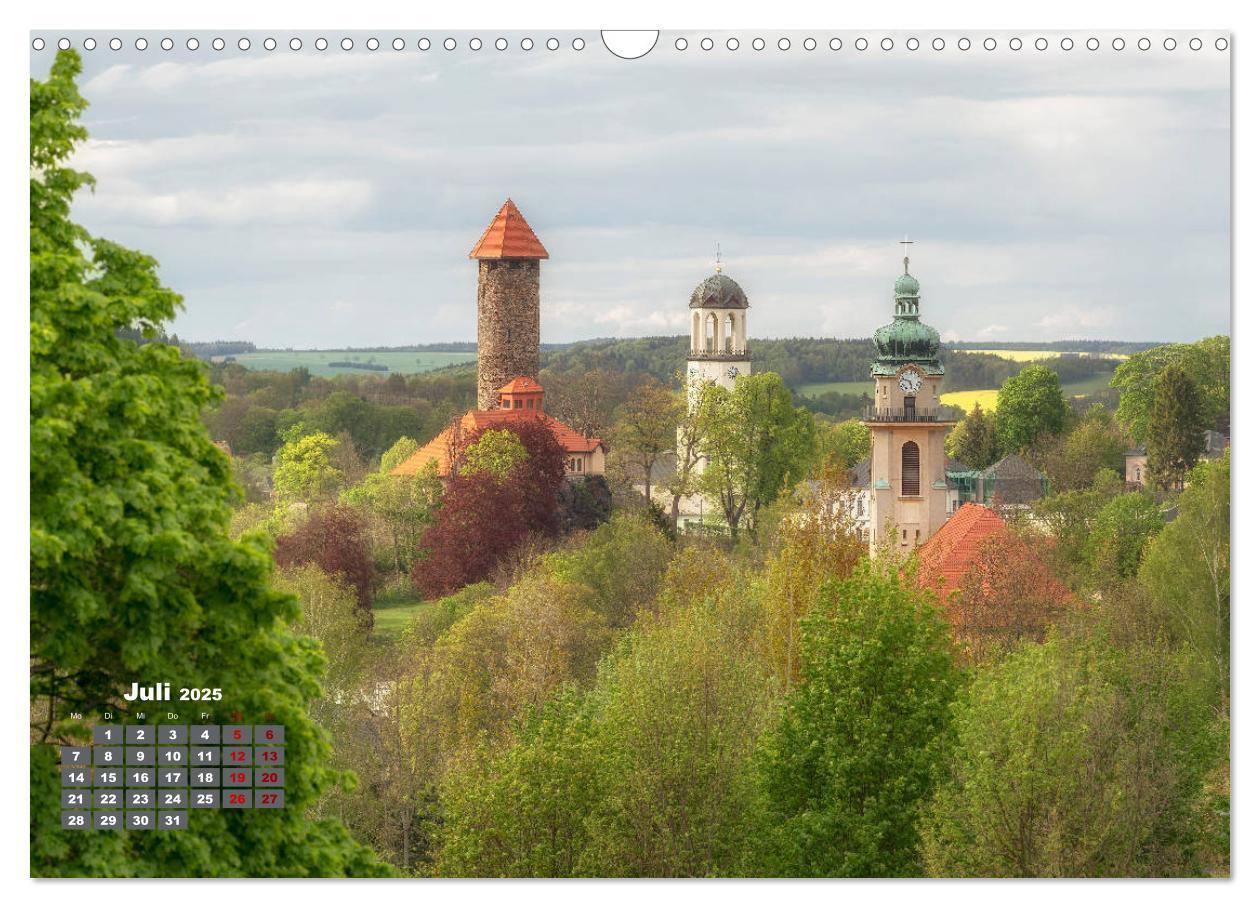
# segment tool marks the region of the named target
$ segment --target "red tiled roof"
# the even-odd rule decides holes
[[[567,454],[589,454],[604,445],[600,438],[585,436],[548,415],[535,411],[496,409],[496,410],[469,410],[459,421],[458,427],[449,426],[392,471],[390,475],[403,476],[416,475],[430,459],[437,462],[439,475],[445,476],[450,473],[452,449],[456,447],[457,433],[468,435],[516,421],[531,419],[541,420],[551,431],[556,440]]]
[[[525,376],[518,376],[498,390],[500,394],[526,393],[542,393],[544,388],[536,381]]]
[[[549,255],[512,200],[508,198],[469,254],[469,258],[484,259],[516,258],[535,259],[548,259]]]
[[[980,546],[985,540],[1006,529],[1006,523],[996,512],[980,504],[966,502],[954,514],[917,552],[919,563],[919,579],[921,584],[936,591],[943,599],[959,587],[961,578],[971,566]]]

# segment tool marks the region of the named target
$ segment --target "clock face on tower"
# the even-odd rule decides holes
[[[726,373],[729,378],[734,379],[738,376],[739,373],[737,368],[735,366],[731,366],[727,368]]]
[[[898,385],[903,392],[913,394],[917,393],[922,383],[922,377],[917,371],[911,370],[907,370],[899,376]]]

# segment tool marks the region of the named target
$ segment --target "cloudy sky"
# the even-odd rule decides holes
[[[841,50],[803,50],[799,33],[786,53],[775,48],[726,50],[722,33],[714,50],[674,49],[672,32],[644,60],[617,60],[588,32],[584,51],[546,50],[542,33],[527,52],[509,32],[510,50],[468,48],[417,50],[418,33],[402,33],[407,49],[367,51],[359,33],[352,51],[314,49],[315,33],[300,33],[304,49],[264,51],[258,32],[248,53],[237,50],[235,32],[216,53],[206,32],[192,53],[179,32],[169,53],[150,32],[148,51],[134,50],[135,34],[119,32],[124,49],[83,52],[89,142],[76,162],[98,178],[96,193],[79,198],[75,214],[90,230],[155,255],[167,283],[186,297],[174,329],[185,339],[249,339],[263,346],[338,347],[468,340],[475,338],[475,266],[465,256],[506,196],[514,198],[552,255],[543,266],[543,340],[684,333],[689,292],[712,268],[715,245],[751,300],[751,335],[867,336],[888,317],[905,233],[913,238],[912,271],[923,284],[923,316],[950,340],[1184,339],[1230,330],[1230,53],[1161,46],[1139,52],[1132,34],[1124,51],[1088,51],[1081,33],[1073,50],[1022,48],[984,51],[975,32],[971,50],[919,47],[858,51],[847,33]],[[32,52],[32,75],[45,74],[53,51]]]

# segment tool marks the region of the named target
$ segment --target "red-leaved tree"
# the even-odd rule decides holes
[[[496,566],[532,532],[553,537],[560,529],[559,494],[565,480],[565,452],[540,418],[524,417],[495,428],[510,430],[517,435],[529,456],[501,480],[487,473],[455,474],[448,480],[441,505],[420,543],[423,553],[413,566],[412,581],[421,594],[431,597],[442,596],[489,577]],[[479,432],[462,439],[464,449],[478,440]]]
[[[374,567],[363,533],[362,524],[353,510],[342,506],[332,505],[315,510],[295,532],[281,536],[276,540],[274,559],[277,565],[285,568],[300,564],[314,563],[330,576],[338,577],[355,589],[358,607],[370,611]]]

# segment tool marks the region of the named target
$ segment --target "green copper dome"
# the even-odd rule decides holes
[[[919,297],[920,286],[918,281],[911,275],[907,273],[898,277],[894,286],[895,294],[898,298],[915,297]]]
[[[905,364],[914,363],[922,367],[929,374],[944,374],[938,359],[941,338],[937,330],[919,320],[919,282],[907,272],[898,277],[894,285],[894,320],[876,330],[873,339],[879,357],[872,365],[872,375],[893,374]]]

